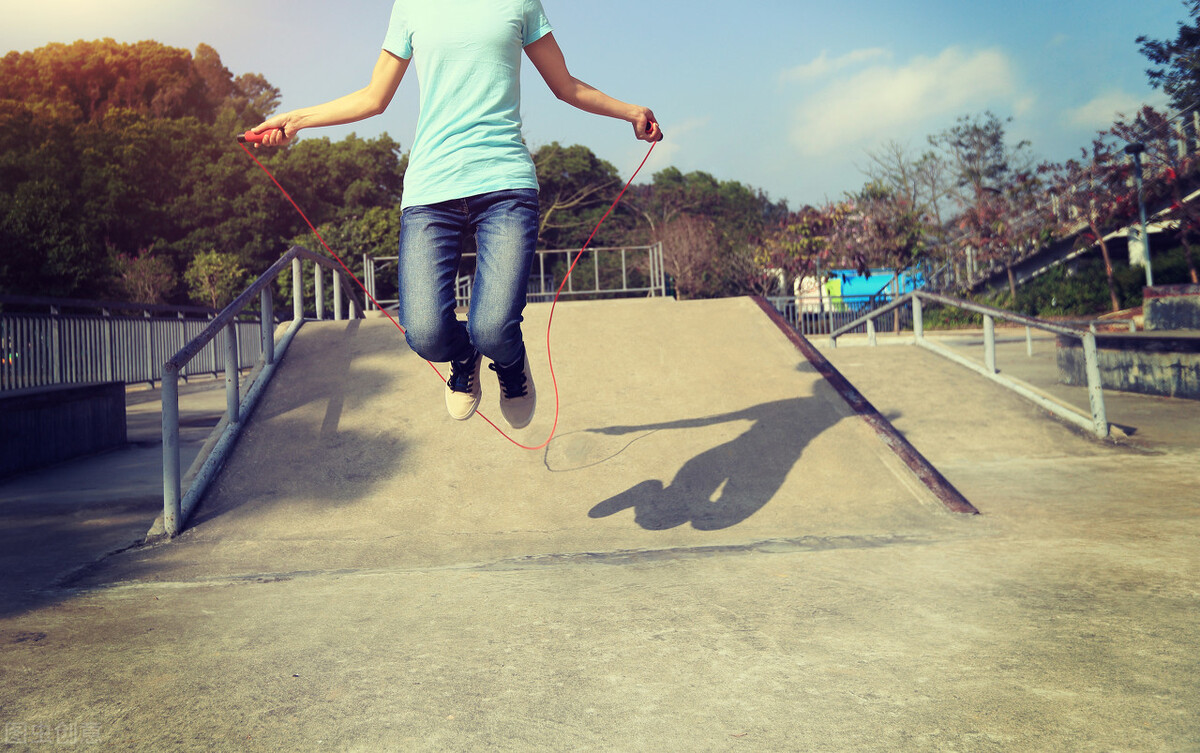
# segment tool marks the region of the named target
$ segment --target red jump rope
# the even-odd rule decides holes
[[[559,392],[551,354],[551,329],[555,309],[562,290],[582,255],[586,250],[600,227],[613,211],[653,152],[657,142],[651,142],[649,150],[608,209],[596,224],[588,238],[572,261],[553,298],[546,330],[546,342],[547,358],[555,396],[555,410],[553,423],[549,434],[543,443],[535,445],[525,445],[513,438],[483,413],[477,410],[476,414],[510,442],[520,448],[528,450],[538,450],[547,446],[553,438],[557,429],[560,412]],[[404,328],[375,299],[360,280],[354,275],[339,255],[332,250],[303,211],[270,171],[259,161],[245,144],[250,143],[260,144],[271,129],[258,133],[247,131],[236,139],[247,154],[270,179],[299,214],[328,253],[359,286],[376,307],[404,334]],[[447,379],[432,362],[427,362],[443,383]],[[658,125],[650,123],[651,133]]]

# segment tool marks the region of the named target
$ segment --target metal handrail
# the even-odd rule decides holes
[[[880,316],[907,304],[912,306],[914,343],[975,371],[1027,398],[1056,415],[1102,438],[1110,437],[1112,428],[1107,419],[1094,331],[1077,329],[988,306],[924,291],[912,291],[830,333],[830,346],[837,348],[837,338],[866,324],[868,344],[877,345],[874,321]],[[1083,348],[1091,416],[1082,415],[1077,409],[1039,391],[1027,384],[1000,374],[996,366],[995,323],[997,319],[1026,326],[1028,352],[1032,355],[1032,328],[1081,340]],[[984,328],[984,365],[979,364],[925,338],[923,322],[923,300],[953,306],[982,315]]]
[[[324,312],[322,267],[332,271],[334,320],[342,320],[344,283],[348,281],[345,271],[330,259],[294,245],[239,296],[216,316],[203,332],[180,349],[162,368],[163,503],[163,532],[172,538],[180,533],[188,517],[230,454],[243,425],[248,420],[275,371],[276,366],[305,320],[302,259],[314,263],[316,319],[323,319]],[[214,434],[220,434],[214,443],[207,444],[188,472],[191,481],[184,495],[180,467],[178,378],[181,370],[207,345],[224,331],[227,352],[235,354],[237,346],[236,321],[241,312],[252,305],[257,296],[261,309],[261,355],[258,373],[243,398],[240,391],[236,358],[226,358],[226,411]],[[292,272],[293,296],[293,320],[280,339],[276,341],[272,284],[290,264]],[[351,318],[362,318],[364,307],[350,289]]]

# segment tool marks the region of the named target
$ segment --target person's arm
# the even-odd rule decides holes
[[[256,134],[271,129],[278,129],[266,135],[262,143],[266,146],[280,146],[290,142],[297,132],[305,128],[337,125],[359,121],[382,113],[390,103],[411,61],[383,50],[375,65],[370,82],[365,88],[324,104],[295,110],[272,117],[252,129]]]
[[[523,49],[557,98],[579,109],[595,114],[621,119],[632,123],[636,138],[647,141],[657,141],[663,139],[663,134],[652,111],[648,108],[619,101],[572,76],[567,67],[563,54],[552,33],[548,33]]]

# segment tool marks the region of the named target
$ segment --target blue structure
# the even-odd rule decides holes
[[[881,293],[890,294],[894,271],[885,269],[872,269],[869,276],[860,276],[855,270],[832,270],[829,276],[841,279],[841,293],[842,297],[861,296],[871,296]],[[918,270],[910,270],[900,275],[900,294],[902,295],[919,287],[924,283]]]

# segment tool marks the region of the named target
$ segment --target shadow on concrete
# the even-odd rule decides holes
[[[144,534],[146,523],[161,506],[161,496],[108,501],[103,506],[75,509],[53,509],[5,510],[0,527],[0,567],[3,573],[0,583],[0,618],[10,617],[57,598],[53,589],[76,574],[89,568],[97,558],[125,549],[137,543],[139,534]]]
[[[194,513],[187,526],[194,529],[243,507],[264,508],[275,503],[333,506],[357,501],[380,483],[380,468],[397,467],[407,443],[398,436],[384,431],[347,428],[342,425],[348,399],[360,403],[394,391],[398,377],[394,372],[357,366],[354,357],[372,346],[358,342],[362,320],[350,320],[344,328],[328,325],[293,343],[289,359],[322,363],[322,369],[281,370],[238,444],[257,445],[256,452],[238,451]],[[397,349],[398,358],[412,355],[405,349]],[[319,419],[313,409],[323,404]]]
[[[732,440],[707,450],[685,462],[669,483],[656,479],[646,480],[594,506],[588,513],[590,518],[603,518],[629,508],[635,509],[635,522],[646,530],[663,530],[689,523],[697,530],[719,530],[739,524],[763,508],[777,493],[809,442],[829,427],[827,423],[814,424],[814,418],[828,415],[823,402],[811,397],[785,399],[719,415],[636,426],[611,426],[590,431],[611,435],[696,428],[735,421],[752,421],[751,428]],[[807,410],[818,402],[822,402],[821,409]]]

